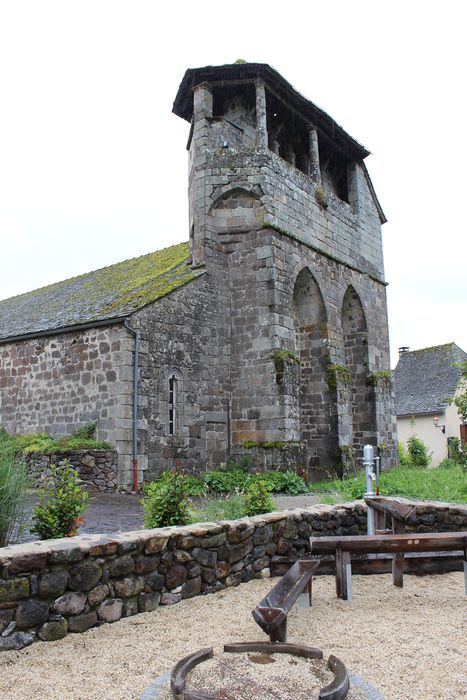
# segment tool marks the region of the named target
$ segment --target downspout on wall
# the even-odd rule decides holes
[[[138,390],[139,368],[139,355],[140,335],[139,331],[132,328],[129,323],[128,319],[125,319],[124,326],[128,332],[132,335],[134,343],[133,364],[133,398],[132,421],[132,461],[133,467],[132,492],[138,493],[138,455],[137,432]]]

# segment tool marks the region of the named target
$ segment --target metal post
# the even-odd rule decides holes
[[[374,471],[374,447],[371,445],[365,445],[363,449],[363,463],[366,475],[366,491],[365,496],[370,497],[375,496],[374,485],[376,478]],[[367,507],[367,535],[374,535],[375,533],[374,513],[372,507]]]

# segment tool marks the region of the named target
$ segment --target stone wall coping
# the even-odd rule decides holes
[[[231,529],[245,529],[252,524],[258,527],[290,518],[300,519],[303,514],[321,515],[334,513],[339,514],[359,506],[365,509],[366,505],[362,499],[351,502],[336,504],[320,504],[304,508],[299,508],[273,512],[237,520],[224,520],[217,522],[205,522],[182,526],[174,526],[123,532],[119,531],[106,535],[102,534],[85,534],[72,537],[50,540],[41,540],[0,548],[0,565],[4,565],[16,557],[28,558],[39,554],[50,555],[70,561],[73,557],[82,558],[87,554],[97,556],[101,553],[99,548],[123,545],[127,547],[152,540],[158,540],[166,543],[170,537],[201,537],[207,534],[213,535]],[[430,501],[415,501],[398,497],[399,502],[415,506],[422,510],[434,508],[438,510],[456,510],[467,515],[467,504]]]

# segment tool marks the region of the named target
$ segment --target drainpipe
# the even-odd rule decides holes
[[[138,398],[138,380],[139,358],[139,352],[140,336],[139,331],[132,328],[126,318],[123,325],[132,336],[134,341],[133,374],[133,399],[132,422],[132,446],[133,480],[133,487],[132,489],[134,493],[138,493],[138,456],[137,433],[137,420]]]

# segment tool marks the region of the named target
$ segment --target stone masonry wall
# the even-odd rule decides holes
[[[54,436],[66,435],[92,421],[97,421],[96,437],[116,446],[119,453],[119,466],[122,472],[125,467],[130,471],[131,457],[132,371],[132,339],[121,325],[108,328],[100,328],[5,344],[0,347],[0,406],[1,426],[12,434],[38,432],[47,432]]]
[[[335,506],[316,506],[303,510],[283,511],[241,520],[132,532],[110,537],[96,535],[24,544],[0,549],[0,650],[19,649],[37,640],[51,641],[62,638],[70,632],[83,632],[93,627],[141,612],[155,611],[159,605],[170,605],[197,595],[211,593],[260,577],[269,576],[273,567],[277,570],[309,552],[308,536],[362,534],[366,532],[366,508],[362,501]],[[411,531],[450,531],[467,529],[467,507],[444,504],[419,503],[411,524]]]
[[[161,471],[178,466],[191,471],[204,471],[207,467],[224,462],[228,458],[230,375],[229,371],[230,355],[229,351],[230,327],[228,312],[229,304],[226,285],[219,282],[220,276],[210,269],[210,272],[132,316],[132,326],[141,333],[138,431],[140,463],[146,481],[156,477]],[[179,379],[176,428],[174,436],[169,434],[169,376],[175,370]]]
[[[118,478],[117,468],[118,456],[114,450],[78,450],[64,454],[43,454],[31,453],[24,455],[30,487],[37,488],[47,483],[51,475],[50,468],[51,464],[61,464],[66,459],[77,471],[84,485],[94,487],[101,491],[113,491],[117,488]]]

